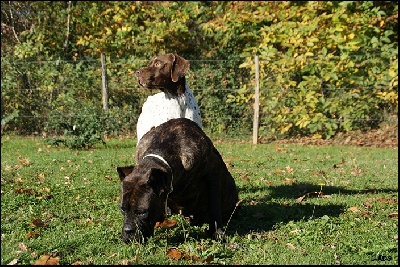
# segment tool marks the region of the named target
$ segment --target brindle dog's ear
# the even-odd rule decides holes
[[[158,169],[153,168],[149,171],[151,172],[149,176],[148,183],[153,189],[155,194],[157,194],[159,197],[162,193],[167,192],[168,188],[168,184],[167,183],[168,179],[168,175],[167,173],[163,171]]]
[[[132,166],[122,167],[117,167],[117,171],[119,175],[121,181],[123,181],[126,176],[130,174],[133,170],[134,169],[134,165],[130,165]]]
[[[173,64],[171,71],[171,77],[173,82],[177,82],[180,78],[184,77],[190,66],[190,65],[189,61],[180,56],[176,54],[173,54],[174,58],[175,58]]]

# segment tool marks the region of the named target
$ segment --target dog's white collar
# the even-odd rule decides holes
[[[159,159],[160,160],[170,169],[171,173],[171,182],[169,191],[168,191],[165,203],[165,215],[170,215],[170,212],[168,212],[167,201],[168,199],[168,195],[173,191],[173,184],[172,186],[173,180],[173,174],[171,166],[169,164],[162,156],[155,154],[150,153],[150,154],[145,155],[142,159],[146,158],[147,157],[154,157]]]

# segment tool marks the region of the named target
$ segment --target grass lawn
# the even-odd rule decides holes
[[[229,239],[224,244],[205,238],[205,227],[194,227],[178,216],[172,215],[170,219],[176,221],[174,226],[156,228],[154,237],[144,244],[125,244],[121,240],[122,215],[118,207],[120,190],[120,181],[115,167],[132,164],[136,145],[134,140],[113,139],[107,141],[107,146],[99,145],[91,150],[75,151],[62,147],[48,147],[42,139],[3,136],[1,142],[1,264],[21,264],[48,263],[71,264],[304,264],[381,264],[392,265],[398,263],[398,149],[368,148],[349,146],[319,146],[295,144],[263,144],[255,145],[240,143],[216,142],[215,145],[222,155],[238,186],[241,202],[226,230]]]

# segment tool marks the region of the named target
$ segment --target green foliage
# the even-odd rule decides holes
[[[377,127],[383,116],[382,110],[387,110],[391,113],[397,113],[398,55],[397,35],[394,31],[392,19],[398,8],[381,10],[386,5],[376,6],[371,2],[327,2],[284,2],[277,4],[280,8],[277,12],[267,9],[268,4],[263,8],[267,20],[273,22],[259,29],[260,45],[244,49],[243,55],[249,57],[242,67],[249,68],[253,65],[250,53],[260,53],[261,80],[263,91],[262,105],[263,110],[262,123],[268,132],[279,132],[288,136],[307,135],[329,138],[342,131],[346,132],[355,129],[366,130]]]
[[[70,97],[83,100],[90,105],[98,105],[101,85],[100,53],[106,53],[110,103],[110,108],[130,109],[132,118],[137,117],[147,94],[137,87],[134,71],[145,64],[157,54],[175,52],[187,58],[191,63],[188,81],[198,100],[206,126],[214,133],[241,132],[251,129],[254,80],[254,55],[260,56],[261,110],[260,119],[261,135],[281,135],[285,137],[300,135],[310,135],[316,138],[330,138],[341,132],[377,128],[382,121],[396,115],[398,110],[398,3],[388,1],[290,1],[286,2],[208,1],[166,2],[150,1],[68,2],[2,1],[2,110],[3,118],[18,110],[20,116],[9,123],[9,128],[19,133],[41,132],[46,122],[44,115],[59,107],[54,100],[66,90],[77,90]],[[125,128],[135,127],[127,124]]]
[[[100,142],[105,144],[104,138],[106,121],[106,117],[101,109],[97,109],[87,105],[83,105],[80,109],[75,104],[74,107],[68,114],[56,111],[51,114],[46,130],[58,133],[57,137],[48,137],[48,144],[57,145],[60,143],[64,144],[68,148],[76,149],[89,148]]]

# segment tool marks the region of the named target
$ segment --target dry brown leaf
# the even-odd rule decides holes
[[[30,250],[29,249],[29,247],[25,244],[23,243],[19,243],[18,246],[19,251],[22,252]]]
[[[182,255],[182,253],[178,250],[174,248],[172,248],[167,250],[167,256],[175,260],[177,260],[181,259]]]
[[[58,256],[54,257],[50,255],[46,254],[44,255],[42,255],[42,257],[34,262],[34,265],[59,265],[59,258]]]
[[[208,256],[207,257],[205,260],[207,263],[212,263],[210,262],[214,261],[214,255],[212,254]]]
[[[8,165],[6,165],[5,168],[6,171],[12,170],[12,166]]]
[[[381,197],[375,200],[382,203],[397,204],[398,202],[398,200],[393,198],[385,198]]]
[[[105,177],[104,175],[105,180],[109,182],[112,182],[113,180],[110,176],[106,175]]]
[[[70,265],[82,265],[84,264],[80,261],[75,261],[77,262],[74,262]]]
[[[284,180],[286,184],[290,184],[295,182],[296,180],[297,179],[285,178]]]
[[[32,189],[28,188],[25,189],[19,188],[17,189],[16,190],[15,188],[14,193],[21,194],[29,194],[34,195],[35,193],[36,192]]]
[[[285,167],[287,173],[293,173],[294,172],[294,168],[293,170],[289,165]]]
[[[251,180],[250,179],[249,177],[242,177],[242,180],[247,182]]]
[[[354,207],[350,207],[348,210],[353,212],[356,213],[360,212],[360,211],[357,207],[353,206]]]
[[[13,265],[17,264],[18,260],[19,259],[13,259],[12,261],[7,264],[8,265]]]
[[[293,250],[295,249],[295,246],[291,243],[286,243],[286,246]]]
[[[296,202],[299,203],[306,197],[318,197],[327,198],[331,198],[331,195],[324,195],[323,192],[319,192],[313,191],[315,192],[309,192],[298,198],[297,198]]]
[[[297,198],[296,202],[299,203],[307,196],[305,195],[302,196],[298,198]]]
[[[387,216],[390,218],[398,218],[398,214],[396,211],[395,213],[391,213]]]
[[[41,189],[37,192],[41,193],[45,192],[49,193],[50,191],[50,189],[46,187]]]
[[[319,197],[324,198],[332,198],[332,196],[330,195],[322,195],[324,194],[320,195]]]
[[[45,227],[48,225],[44,223],[41,219],[35,218],[34,218],[30,224],[31,226],[40,227]]]
[[[364,206],[368,208],[372,208],[374,206],[369,202],[364,202],[363,205]]]
[[[284,153],[286,153],[286,150],[285,149],[280,147],[276,145],[275,146],[276,151]]]
[[[122,265],[134,265],[136,263],[139,258],[140,253],[138,253],[135,257],[130,260],[122,260],[121,266]]]
[[[31,232],[27,234],[26,237],[28,239],[38,234],[38,232]]]
[[[370,212],[368,211],[363,211],[362,210],[361,215],[366,218],[370,218]]]
[[[362,175],[360,174],[362,173],[361,169],[357,169],[353,171],[350,173],[354,176]]]
[[[171,220],[165,220],[162,222],[156,222],[155,228],[163,227],[170,228],[176,225],[177,221],[173,219],[169,219]]]
[[[24,158],[20,156],[19,157],[18,159],[19,161],[22,165],[26,166],[30,165],[30,160],[28,158]]]

